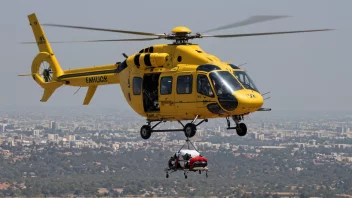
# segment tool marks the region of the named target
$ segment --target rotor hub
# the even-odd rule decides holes
[[[166,39],[171,40],[175,40],[174,44],[183,44],[188,43],[188,39],[193,39],[195,37],[191,35],[191,30],[188,28],[184,26],[176,26],[178,27],[174,27],[171,31],[171,34],[168,34],[166,38]]]
[[[178,27],[174,27],[171,31],[172,33],[179,34],[190,34],[191,32],[192,31],[188,28],[184,26],[176,26]]]

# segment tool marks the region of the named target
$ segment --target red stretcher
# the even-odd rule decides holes
[[[168,178],[170,172],[170,174],[177,171],[183,171],[184,173],[185,179],[187,179],[187,173],[190,172],[199,172],[200,175],[203,171],[204,172],[206,173],[206,177],[208,177],[208,172],[209,170],[207,166],[208,166],[208,159],[200,155],[191,142],[187,138],[186,142],[188,145],[188,149],[183,149],[182,151],[183,145],[181,148],[178,152],[176,152],[174,156],[169,160],[168,164],[168,168],[165,168],[166,176],[166,178]],[[195,150],[190,150],[189,147],[189,143],[190,145],[191,143]],[[174,166],[172,166],[171,167],[172,158],[174,161]],[[175,167],[176,164],[177,167]]]

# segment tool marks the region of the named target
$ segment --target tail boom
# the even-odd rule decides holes
[[[95,93],[97,88],[99,85],[116,84],[120,83],[120,79],[117,70],[119,64],[114,64],[67,70],[63,70],[57,60],[41,26],[35,14],[28,15],[28,17],[39,51],[32,63],[31,74],[33,78],[44,90],[43,96],[40,101],[45,103],[50,98],[57,88],[63,85],[85,87],[89,87],[83,103],[84,105],[88,105]]]
[[[116,84],[120,83],[119,76],[117,72],[117,66],[116,64],[112,64],[110,65],[106,65],[94,67],[90,67],[70,70],[65,70],[64,72],[65,74],[58,77],[58,81],[63,81],[66,85],[75,86],[85,87],[111,84]]]

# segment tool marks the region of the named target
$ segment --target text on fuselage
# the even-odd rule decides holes
[[[107,82],[107,76],[97,76],[93,77],[86,77],[86,83],[94,83]]]

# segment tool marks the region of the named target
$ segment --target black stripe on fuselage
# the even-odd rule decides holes
[[[198,103],[203,102],[201,103],[212,102],[217,102],[215,101],[208,101],[205,100],[201,101],[182,101],[174,102],[175,104],[178,103]]]
[[[66,74],[58,77],[59,81],[60,80],[67,78],[79,77],[84,76],[88,76],[99,75],[106,74],[117,73],[117,69],[112,69],[114,70],[108,70],[98,71],[88,72],[80,73]]]

